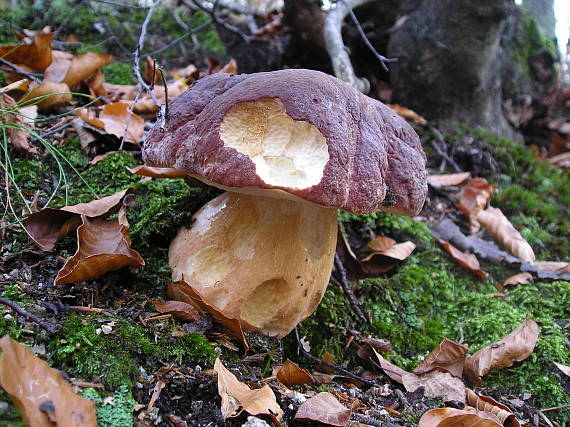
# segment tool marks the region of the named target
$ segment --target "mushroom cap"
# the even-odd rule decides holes
[[[381,210],[404,215],[415,215],[421,210],[427,194],[426,158],[419,137],[408,123],[385,105],[364,95],[335,77],[317,71],[301,69],[289,69],[277,71],[240,75],[214,74],[203,78],[170,103],[166,131],[155,125],[144,144],[143,159],[148,166],[175,168],[212,185],[231,191],[302,200],[327,207],[337,208],[359,214]]]

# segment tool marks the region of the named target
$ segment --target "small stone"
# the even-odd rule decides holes
[[[5,316],[4,314],[4,319],[8,320],[13,319],[13,316],[10,314],[6,314]]]
[[[253,416],[249,416],[244,424],[242,424],[242,427],[270,427],[270,426],[267,422],[263,420]]]
[[[95,332],[96,335],[100,335],[102,333],[102,329],[101,328],[97,328],[95,331]]]
[[[40,345],[35,345],[30,349],[37,355],[42,356],[46,354],[46,349],[44,344],[38,344]]]
[[[297,392],[293,392],[295,393],[291,396],[291,400],[296,404],[300,405],[304,403],[307,399],[304,394]]]
[[[112,331],[112,327],[108,325],[102,325],[101,328],[102,332],[106,335],[110,334]]]

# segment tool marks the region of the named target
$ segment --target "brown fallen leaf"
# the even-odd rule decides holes
[[[453,408],[443,408],[430,410],[424,413],[420,419],[418,427],[455,427],[459,426],[470,427],[501,427],[503,426],[499,419],[491,413],[478,411],[473,408],[468,407],[462,410]]]
[[[266,414],[274,416],[280,416],[283,412],[277,403],[275,395],[269,386],[265,384],[262,388],[252,390],[245,384],[239,381],[234,374],[224,367],[219,358],[217,358],[214,365],[214,369],[218,375],[218,392],[222,400],[221,409],[223,419],[236,416],[240,413],[239,409],[242,408],[251,415]]]
[[[423,126],[427,124],[426,119],[410,109],[397,104],[388,104],[388,108],[389,107],[402,117],[408,120],[410,120]]]
[[[504,427],[520,427],[520,423],[510,409],[506,406],[489,397],[477,394],[473,391],[469,389],[466,389],[466,393],[467,403],[471,406],[480,411],[491,413],[496,416]]]
[[[0,358],[0,385],[10,396],[21,415],[26,426],[33,427],[57,426],[62,427],[93,427],[97,426],[94,402],[79,396],[74,393],[70,384],[64,378],[61,371],[50,368],[46,362],[36,357],[30,349],[5,335],[0,341],[0,347],[2,351]]]
[[[457,401],[463,403],[465,402],[465,386],[462,380],[453,376],[447,372],[432,371],[423,375],[417,375],[412,373],[408,373],[402,376],[403,385],[409,393],[415,391],[420,387],[424,387],[425,396],[435,398],[442,398],[446,401]]]
[[[244,353],[248,351],[249,347],[241,326],[239,320],[226,317],[220,310],[204,299],[193,289],[191,285],[182,280],[170,284],[167,289],[167,294],[170,299],[177,301],[182,301],[192,305],[202,312],[210,314],[215,321],[227,329],[233,337],[237,338],[241,343],[244,349]]]
[[[277,372],[276,376],[279,381],[284,385],[288,387],[295,385],[313,384],[315,380],[311,374],[306,370],[301,368],[295,363],[287,359]]]
[[[531,274],[527,272],[523,272],[523,273],[516,274],[510,277],[503,281],[502,285],[505,287],[520,284],[526,284],[530,282],[533,278],[532,274]]]
[[[546,159],[549,163],[559,167],[562,168],[570,168],[570,152],[565,152]]]
[[[11,124],[7,129],[10,142],[15,149],[20,152],[25,152],[34,154],[38,153],[37,149],[29,143],[29,132],[34,129],[34,120],[37,116],[37,106],[33,105],[25,107],[19,107],[15,100],[10,96],[4,93],[0,93],[0,111],[2,111],[0,118],[0,124]],[[12,127],[16,125],[19,127]]]
[[[156,310],[161,313],[172,313],[176,317],[183,320],[190,321],[196,321],[201,317],[201,313],[192,305],[181,301],[153,301]]]
[[[550,271],[560,273],[566,273],[570,274],[570,263],[566,262],[548,261],[537,261],[532,264],[538,268],[538,269],[546,271]]]
[[[107,133],[115,136],[119,138],[125,137],[125,141],[135,143],[139,143],[144,135],[144,120],[135,114],[128,111],[128,103],[116,102],[114,103],[106,104],[102,109],[98,117],[95,114],[95,110],[82,108],[76,112],[85,122],[97,128],[102,129]]]
[[[497,342],[486,347],[478,351],[466,359],[464,370],[467,377],[473,384],[480,385],[482,381],[482,377],[491,370],[504,368],[512,366],[516,362],[524,360],[533,352],[539,333],[539,328],[536,322],[531,319],[526,319],[523,323],[509,334]]]
[[[58,83],[45,81],[36,86],[36,83],[32,83],[28,92],[21,98],[20,103],[25,102],[28,104],[32,103],[37,105],[40,110],[47,110],[55,106],[72,103],[72,95],[68,86],[64,83]]]
[[[448,252],[459,265],[470,270],[478,276],[482,278],[488,277],[488,273],[487,273],[481,269],[479,262],[476,256],[472,254],[468,254],[459,250],[454,246],[448,242],[438,238],[437,241],[443,246],[444,250]]]
[[[113,56],[101,53],[93,52],[89,52],[76,56],[71,55],[65,52],[54,54],[53,62],[46,70],[44,77],[44,81],[49,81],[57,83],[65,83],[69,88],[73,88],[81,81],[87,78],[104,66],[108,64],[113,60]]]
[[[81,203],[76,205],[66,206],[59,209],[51,208],[45,208],[38,212],[29,215],[25,221],[25,227],[28,234],[33,241],[37,244],[39,248],[45,251],[49,251],[53,249],[58,240],[77,228],[81,223],[81,215],[88,217],[97,217],[111,213],[120,205],[126,195],[132,193],[132,190],[128,189],[116,193],[112,195],[86,203]]]
[[[321,358],[322,361],[330,364],[334,364],[335,363],[335,359],[333,354],[327,351],[325,351]],[[335,370],[329,366],[323,365],[320,368],[323,372],[327,374],[331,374]]]
[[[555,362],[554,363],[559,370],[563,372],[566,376],[570,377],[570,366],[566,366]]]
[[[326,392],[322,392],[309,399],[300,406],[295,416],[294,420],[306,420],[323,423],[335,426],[345,426],[350,419],[352,410],[343,406],[331,393]]]
[[[65,264],[58,273],[54,282],[57,285],[72,283],[97,278],[110,271],[114,271],[126,266],[136,267],[145,265],[144,261],[138,253],[130,247],[131,242],[128,233],[128,223],[126,219],[125,206],[119,210],[118,219],[110,221],[99,218],[90,221],[85,215],[81,215],[82,223],[77,230],[78,247],[76,252]]]
[[[381,255],[390,258],[400,261],[404,260],[412,254],[416,247],[414,243],[410,241],[405,241],[407,242],[393,244],[392,246],[386,249],[382,250],[375,251],[363,259],[362,262],[367,262],[377,255]]]
[[[471,235],[480,229],[480,225],[477,218],[479,214],[487,205],[496,186],[488,183],[486,179],[477,177],[469,180],[462,190],[459,201],[457,206],[469,220]]]
[[[490,207],[478,214],[477,219],[494,238],[506,249],[515,256],[524,261],[535,261],[535,255],[531,247],[504,215],[501,210],[497,208]]]
[[[447,174],[435,175],[429,175],[427,179],[429,184],[433,186],[457,186],[462,185],[465,181],[471,177],[471,172],[464,172],[462,173]]]
[[[403,384],[402,377],[409,373],[388,361],[379,354],[373,347],[368,344],[362,344],[357,351],[357,355],[361,358],[370,362],[374,366],[378,368],[394,381]]]
[[[152,86],[152,85],[157,84],[161,82],[161,75],[159,69],[159,67],[153,59],[149,55],[145,59],[145,64],[143,77],[143,81],[148,84]]]
[[[456,377],[461,378],[463,373],[463,368],[467,354],[467,346],[445,338],[420,364],[413,372],[417,374],[424,374],[434,370],[447,372]]]
[[[174,168],[168,168],[150,167],[145,165],[141,165],[133,168],[129,168],[129,171],[133,173],[138,175],[151,177],[156,178],[180,178],[188,176],[188,174],[182,171],[178,170]]]
[[[54,36],[54,32],[47,34],[38,34],[34,36],[32,41],[28,44],[24,43],[14,46],[8,46],[0,47],[0,57],[14,64],[27,66],[30,70],[42,72],[51,64],[52,60],[51,42]]]

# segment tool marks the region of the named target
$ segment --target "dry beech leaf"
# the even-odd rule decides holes
[[[550,271],[560,273],[566,273],[570,274],[570,263],[565,262],[549,261],[537,261],[532,264],[540,270]]]
[[[480,411],[491,413],[496,416],[504,427],[520,427],[520,424],[516,417],[508,407],[500,403],[489,397],[477,394],[470,389],[466,389],[466,396],[468,405],[469,405]]]
[[[532,274],[531,274],[527,272],[523,272],[523,273],[516,274],[506,279],[502,284],[504,287],[521,284],[526,284],[530,282],[533,278]]]
[[[172,168],[148,167],[150,166],[141,165],[134,168],[129,168],[129,171],[133,173],[138,175],[151,177],[156,178],[180,178],[188,176],[188,174],[182,171]]]
[[[26,92],[29,88],[30,82],[31,84],[30,80],[26,79],[20,79],[5,86],[1,88],[0,89],[0,94],[9,93],[7,92],[16,91],[21,91]]]
[[[153,301],[156,310],[161,313],[171,313],[177,318],[188,321],[192,322],[197,320],[201,317],[201,313],[192,305],[182,301]]]
[[[465,373],[471,382],[476,385],[480,385],[482,381],[482,377],[491,370],[504,368],[512,366],[516,362],[524,360],[533,352],[539,333],[539,328],[536,322],[531,319],[526,319],[523,323],[509,334],[497,342],[482,349],[467,358],[464,369]]]
[[[404,386],[408,392],[412,392],[416,390],[420,387],[424,387],[425,396],[436,398],[440,397],[447,401],[454,401],[465,402],[465,386],[462,380],[453,376],[447,372],[433,371],[419,376],[412,373],[408,373],[402,376],[402,381]]]
[[[548,162],[552,164],[561,168],[570,168],[570,152],[566,152],[554,156],[547,159],[547,163]]]
[[[27,66],[32,70],[42,72],[51,64],[52,60],[51,42],[54,35],[54,33],[47,34],[39,34],[35,35],[31,43],[12,46],[0,47],[0,57],[14,64]]]
[[[24,102],[37,104],[38,108],[41,110],[47,110],[55,106],[72,103],[72,96],[69,87],[64,83],[60,83],[45,81],[38,85],[32,84],[29,91],[23,96],[20,102]]]
[[[310,384],[315,382],[315,380],[311,374],[306,370],[301,368],[295,363],[287,359],[277,372],[276,376],[279,381],[284,385],[288,387],[298,385]]]
[[[116,103],[105,104],[97,118],[93,109],[81,109],[77,110],[77,114],[88,124],[97,128],[102,129],[107,133],[115,136],[119,138],[125,137],[125,141],[135,143],[139,143],[144,135],[144,120],[140,117],[128,111],[128,104],[121,102],[114,102]],[[127,129],[127,133],[125,135],[125,129]]]
[[[452,427],[456,426],[469,427],[502,427],[502,425],[496,416],[490,413],[477,411],[472,408],[467,408],[462,410],[453,408],[442,408],[430,410],[424,413],[420,419],[418,427]]]
[[[410,241],[405,242],[396,244],[384,250],[379,251],[375,251],[361,261],[365,262],[370,261],[375,255],[380,255],[400,261],[404,260],[412,254],[416,247],[414,243]]]
[[[41,427],[57,425],[59,427],[95,427],[97,423],[94,403],[75,394],[70,384],[65,381],[61,371],[50,368],[46,362],[36,357],[31,350],[6,335],[0,341],[0,347],[3,351],[0,360],[0,385],[10,396],[21,415],[26,426],[33,427]]]
[[[496,186],[488,183],[486,179],[482,178],[473,178],[463,187],[458,205],[458,207],[469,220],[471,235],[480,229],[480,225],[477,218],[479,214],[487,205]]]
[[[54,283],[59,285],[77,282],[97,278],[110,271],[114,271],[126,266],[136,267],[145,265],[144,261],[138,253],[130,247],[131,242],[128,233],[128,224],[126,220],[125,207],[123,206],[119,212],[118,219],[110,221],[99,218],[90,221],[85,215],[81,215],[82,225],[77,228],[78,247],[76,253],[69,259],[58,273]]]
[[[417,374],[423,374],[435,370],[447,372],[456,377],[461,378],[463,373],[463,368],[467,354],[467,346],[445,338],[420,364],[413,372]]]
[[[223,326],[230,332],[232,336],[240,340],[245,352],[250,348],[246,340],[241,326],[239,320],[226,317],[222,312],[206,300],[191,287],[193,286],[182,280],[170,284],[167,289],[167,294],[170,299],[177,301],[182,301],[195,306],[195,307],[203,312],[211,315],[215,321]]]
[[[426,125],[427,123],[426,119],[410,109],[397,104],[388,104],[388,108],[389,107],[402,117],[408,120],[410,120],[421,125]]]
[[[43,81],[47,81],[59,83],[63,82],[73,58],[73,54],[64,51],[54,50],[52,52],[52,61],[50,65],[46,68],[44,72]]]
[[[37,118],[37,107],[35,105],[19,108],[15,100],[10,96],[4,93],[0,93],[0,110],[4,113],[0,120],[0,124],[4,124],[8,123],[15,124],[25,127],[29,130],[33,130],[34,126],[33,119]],[[16,151],[37,154],[37,149],[29,143],[29,135],[27,131],[21,128],[9,127],[8,130],[9,140]]]
[[[89,52],[74,57],[71,62],[63,81],[65,83],[71,88],[78,84],[81,80],[85,79],[101,68],[110,63],[114,58],[113,56],[101,53],[93,52]]]
[[[262,388],[252,390],[245,384],[239,381],[234,374],[224,367],[219,358],[217,358],[214,365],[214,369],[218,375],[218,391],[222,400],[221,407],[222,415],[223,419],[236,416],[240,413],[239,408],[242,408],[251,415],[266,414],[274,416],[280,416],[283,412],[277,403],[275,395],[269,386],[265,384]]]
[[[447,174],[437,175],[429,175],[427,179],[429,184],[433,186],[457,186],[462,185],[465,181],[471,177],[471,172],[464,172],[462,173]]]
[[[535,255],[531,247],[504,215],[501,210],[497,208],[490,207],[478,214],[477,219],[494,238],[501,243],[502,246],[515,256],[524,261],[535,261]]]
[[[566,376],[570,377],[570,366],[566,366],[555,362],[554,363],[559,370],[563,372]]]
[[[81,203],[76,205],[66,206],[59,209],[51,208],[45,208],[28,216],[25,222],[26,231],[33,241],[37,244],[39,248],[45,251],[49,251],[53,249],[58,240],[77,228],[81,223],[81,214],[90,217],[97,217],[108,214],[120,205],[124,197],[132,192],[130,188],[116,193],[112,195],[86,203]]]
[[[299,407],[295,416],[294,420],[306,420],[313,421],[335,426],[345,426],[350,419],[352,410],[343,406],[330,392],[322,392],[310,398]]]
[[[388,361],[379,354],[373,347],[368,344],[364,344],[358,348],[357,355],[361,358],[368,361],[377,368],[378,368],[394,381],[403,384],[403,376],[409,373]]]
[[[443,246],[444,250],[448,252],[459,265],[470,270],[478,276],[485,279],[489,274],[481,269],[479,262],[476,256],[472,254],[468,254],[461,251],[454,246],[448,242],[438,238],[437,241]]]
[[[145,59],[145,64],[143,78],[144,82],[150,85],[156,84],[161,81],[161,75],[159,69],[159,67],[153,59],[149,55]]]
[[[371,241],[366,245],[366,249],[371,252],[382,252],[387,250],[393,247],[396,243],[396,241],[388,237],[381,236],[376,238]]]

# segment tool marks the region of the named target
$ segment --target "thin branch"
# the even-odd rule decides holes
[[[148,9],[153,6],[138,6],[121,3],[116,2],[108,0],[91,0],[100,3],[106,4],[118,7],[127,8],[131,9],[144,10]]]
[[[11,308],[19,314],[29,320],[35,323],[42,328],[51,333],[54,334],[58,332],[58,328],[51,325],[38,317],[27,311],[14,302],[6,298],[0,297],[0,303],[7,306]]]
[[[380,54],[374,47],[371,43],[367,36],[366,36],[362,27],[351,7],[346,4],[346,0],[340,0],[348,9],[348,13],[350,16],[359,33],[360,36],[366,45],[379,61],[382,67],[386,72],[389,71],[386,63],[392,62],[396,62],[398,58],[388,58]]]
[[[452,167],[457,174],[463,172],[460,166],[456,163],[454,159],[449,156],[436,142],[436,141],[430,138],[430,142],[433,147],[441,158],[445,159]],[[436,128],[430,125],[429,129],[436,137],[440,143],[444,144],[445,140],[441,132]]]
[[[60,25],[59,25],[54,34],[54,38],[57,37],[60,32],[73,18],[76,14],[79,9],[80,6],[82,6],[83,0],[81,0],[75,4],[71,12],[68,14],[66,16]]]
[[[362,310],[361,303],[358,301],[348,283],[346,271],[338,254],[339,253],[335,253],[334,261],[335,267],[339,277],[339,281],[345,295],[349,301],[353,309],[360,319],[367,323],[367,320]]]
[[[87,0],[86,3],[89,8],[96,14],[100,21],[107,31],[111,36],[111,37],[123,52],[130,54],[129,50],[125,46],[121,41],[121,40],[114,32],[105,17],[101,16],[95,7],[94,8],[90,1],[101,1],[99,0]]]
[[[245,42],[249,44],[253,38],[246,34],[241,30],[241,29],[231,24],[226,20],[221,18],[217,15],[216,10],[219,1],[214,1],[214,8],[210,9],[206,7],[198,0],[190,0],[193,4],[201,10],[209,14],[213,21],[227,30],[240,36]],[[186,5],[189,7],[188,0],[183,0]]]
[[[239,14],[247,15],[259,17],[264,17],[264,13],[257,9],[244,6],[238,4],[234,1],[216,0],[212,0],[215,1],[220,8],[223,8]]]
[[[202,24],[191,30],[174,40],[160,48],[156,50],[146,54],[142,55],[142,59],[148,56],[154,56],[165,51],[174,45],[178,43],[184,39],[202,30],[211,25],[213,21],[209,21]]]
[[[306,357],[312,361],[316,363],[333,369],[347,376],[372,387],[377,387],[379,386],[376,382],[368,380],[360,376],[356,375],[340,366],[330,363],[324,361],[314,356],[304,349],[300,339],[297,327],[295,327],[295,334],[299,351]]]
[[[0,58],[0,64],[6,65],[8,67],[12,70],[11,72],[22,75],[30,79],[35,81],[42,77],[42,74],[31,73],[22,69],[16,65],[12,63],[1,57]]]
[[[57,133],[66,129],[72,126],[72,125],[71,121],[68,122],[56,128],[49,131],[42,135],[40,135],[31,139],[32,142],[39,139],[44,139],[53,134]]]

